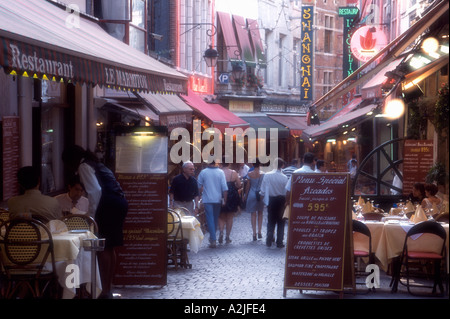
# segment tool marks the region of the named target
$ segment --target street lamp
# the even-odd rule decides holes
[[[215,67],[217,64],[217,60],[218,62],[219,55],[218,51],[212,48],[212,46],[210,46],[204,53],[203,57],[208,67]]]

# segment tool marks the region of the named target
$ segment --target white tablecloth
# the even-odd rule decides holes
[[[191,252],[197,253],[202,242],[204,237],[204,235],[201,229],[201,225],[199,221],[193,216],[182,216],[181,218],[183,233],[183,237],[189,240],[189,244]]]

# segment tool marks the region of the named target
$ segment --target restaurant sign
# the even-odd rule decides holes
[[[304,101],[312,101],[312,90],[311,90],[313,82],[313,50],[314,46],[313,41],[314,37],[313,32],[313,28],[314,6],[304,6],[300,9],[302,10],[301,33],[301,50],[300,54],[301,58],[301,68],[300,66],[301,74],[300,99]]]
[[[357,62],[353,57],[351,51],[351,36],[350,29],[352,28],[354,19],[356,18],[359,13],[359,9],[356,7],[340,7],[338,10],[339,16],[344,18],[343,41],[343,79],[344,79],[353,73],[358,67]]]
[[[345,286],[354,286],[353,271],[351,229],[351,208],[349,204],[349,175],[345,173],[309,174],[293,174],[291,179],[290,208],[285,270],[284,297],[287,289],[324,290],[342,291]]]
[[[115,65],[64,53],[50,49],[0,37],[0,66],[4,67],[7,73],[60,82],[84,83],[103,86],[119,90],[129,90],[151,92],[162,92],[185,93],[187,89],[187,83],[182,80],[170,77],[147,73],[124,68]]]
[[[355,31],[352,36],[350,41],[350,45],[351,51],[355,58],[362,62],[367,62],[374,56],[383,48],[387,45],[387,39],[385,34],[381,28],[373,26],[363,26]]]

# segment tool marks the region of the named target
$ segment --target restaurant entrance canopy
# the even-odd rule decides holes
[[[180,95],[182,99],[186,101],[186,103],[196,111],[206,117],[212,124],[212,126],[217,128],[223,133],[225,132],[225,128],[229,127],[232,128],[241,128],[244,130],[249,127],[248,123],[220,105],[218,104],[207,103],[202,97],[196,94],[192,91],[188,89],[188,95]]]
[[[74,13],[68,12],[45,0],[0,0],[0,67],[4,68],[6,72],[25,76],[61,82],[83,83],[108,87],[118,90],[126,90],[152,92],[164,92],[185,93],[187,89],[187,79],[184,75],[120,41],[111,36],[98,25],[94,18],[89,19],[79,15],[76,19],[77,23],[71,22],[74,17]]]
[[[301,136],[303,131],[304,130],[308,127],[307,124],[307,117],[305,116],[293,115],[274,115],[268,114],[269,117],[275,121],[283,125],[289,129],[292,136]]]

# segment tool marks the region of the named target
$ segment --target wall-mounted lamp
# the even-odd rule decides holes
[[[218,51],[212,48],[212,46],[210,46],[204,53],[203,57],[208,67],[215,67],[217,64],[217,60],[218,62],[219,55]]]

